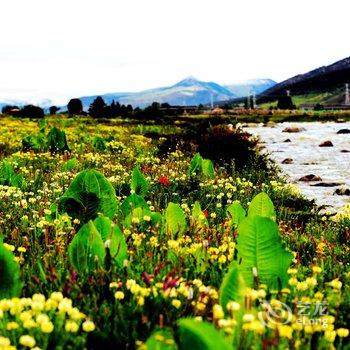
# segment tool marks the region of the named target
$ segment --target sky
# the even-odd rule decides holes
[[[190,75],[205,81],[214,81],[221,84],[239,82],[254,78],[269,78],[279,81],[350,56],[348,21],[350,6],[349,0],[195,0],[4,0],[1,4],[0,37],[0,102],[6,99],[23,99],[33,102],[45,98],[51,99],[55,103],[66,103],[68,98],[111,92],[126,92],[171,85]]]

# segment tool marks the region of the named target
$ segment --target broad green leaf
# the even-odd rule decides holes
[[[192,211],[191,216],[192,221],[202,227],[208,227],[208,222],[202,210],[199,202],[197,200],[194,204]]]
[[[130,187],[134,192],[134,193],[143,197],[147,194],[148,188],[149,186],[147,181],[142,173],[138,167],[133,168],[131,183]]]
[[[65,132],[55,127],[53,127],[49,132],[47,136],[47,143],[48,147],[51,152],[60,152],[69,151],[69,147],[68,146]]]
[[[63,164],[62,169],[62,170],[66,172],[71,171],[75,168],[77,167],[78,163],[77,159],[75,158],[71,158],[73,159],[70,159]]]
[[[104,151],[106,148],[105,140],[101,137],[99,136],[95,136],[92,143],[93,148],[98,151]]]
[[[104,265],[105,251],[105,246],[100,234],[96,228],[92,221],[90,221],[82,227],[74,237],[72,241],[68,247],[68,251],[71,264],[72,264],[77,272],[82,273],[91,272],[95,271],[96,267],[101,267]]]
[[[133,209],[137,208],[141,208],[150,210],[148,205],[144,198],[136,194],[132,194],[126,198],[121,205],[121,209],[124,216],[125,218],[129,214],[130,214]]]
[[[110,219],[106,217],[101,216],[96,218],[93,223],[100,234],[105,246],[108,246],[112,258],[119,266],[123,265],[124,260],[128,258],[128,250],[125,238],[122,233],[118,226],[113,223]]]
[[[220,287],[219,296],[219,302],[222,307],[226,311],[227,304],[231,301],[234,301],[238,303],[243,306],[245,295],[245,283],[243,278],[240,273],[239,266],[237,262],[233,261],[228,271],[225,275]]]
[[[190,164],[187,174],[188,172],[188,176],[192,176],[194,174],[192,173],[197,173],[202,170],[202,163],[203,159],[199,153],[198,153],[196,154],[195,154],[190,163]]]
[[[287,270],[293,259],[293,255],[283,248],[279,234],[278,227],[275,222],[268,218],[256,216],[249,216],[243,220],[238,229],[237,249],[238,253],[238,261],[241,261],[240,270],[248,287],[254,287],[253,268],[257,269],[258,278],[260,283],[267,284],[270,288],[277,289],[287,287],[288,283],[288,279]]]
[[[210,179],[214,179],[215,177],[215,173],[214,166],[211,160],[207,159],[203,159],[202,162],[202,173],[204,177]]]
[[[276,220],[276,214],[274,206],[271,200],[267,194],[263,192],[260,193],[254,197],[249,206],[248,213],[249,216],[254,215],[265,217],[269,218],[273,220]]]
[[[170,202],[166,210],[165,215],[165,227],[166,233],[172,237],[174,237],[177,233],[182,234],[184,231],[186,227],[186,218],[180,206],[177,204]]]
[[[153,333],[147,340],[145,344],[147,349],[148,350],[174,350],[178,349],[171,331],[167,329],[161,329],[163,330],[158,330]]]
[[[14,261],[14,257],[13,253],[7,250],[1,240],[0,242],[0,299],[10,298],[19,296],[22,288],[22,284],[20,278],[20,269],[18,264]]]
[[[190,318],[186,319],[184,318],[179,320],[179,327],[180,349],[188,350],[186,349],[195,350],[232,350],[232,346],[229,345],[225,338],[223,334],[218,331],[211,323],[199,321]]]
[[[77,175],[59,202],[59,208],[60,212],[66,212],[71,216],[80,220],[80,222],[85,223],[96,218],[99,212],[113,220],[113,218],[117,210],[117,201],[114,188],[104,176],[99,172],[95,170],[84,170]]]
[[[242,206],[239,201],[236,201],[231,204],[231,206],[230,204],[226,210],[229,215],[231,216],[230,225],[237,229],[242,220],[244,219],[246,215],[246,211],[245,210]]]

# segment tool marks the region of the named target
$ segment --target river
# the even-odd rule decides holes
[[[330,211],[336,211],[343,207],[346,203],[350,201],[350,196],[346,195],[338,195],[334,193],[337,188],[350,189],[350,134],[336,134],[341,129],[350,129],[350,123],[341,123],[329,122],[325,123],[317,122],[308,122],[306,123],[280,123],[269,127],[258,124],[254,125],[250,124],[243,129],[254,135],[258,136],[265,147],[265,149],[277,163],[291,182],[297,184],[305,196],[310,199],[314,199],[318,205],[327,205]],[[320,177],[322,181],[303,182],[298,180],[302,177],[309,174],[313,174]],[[284,128],[301,128],[302,131],[295,133],[283,132]],[[319,187],[313,185],[321,183],[337,183],[338,185],[330,187]],[[331,141],[334,147],[318,147],[323,141]],[[288,158],[292,159],[291,164],[283,164],[282,161]],[[291,142],[285,142],[288,138]]]

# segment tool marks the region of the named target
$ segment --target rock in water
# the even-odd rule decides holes
[[[291,142],[291,140],[289,139],[287,139],[282,142],[287,143]]]
[[[302,131],[306,131],[305,130],[304,128],[294,127],[287,127],[281,132],[292,133],[297,133]]]
[[[304,176],[299,179],[299,181],[309,182],[318,181],[322,181],[322,179],[320,177],[313,174],[309,174],[309,175]]]
[[[323,142],[318,146],[321,147],[333,147],[333,143],[329,140]]]
[[[336,133],[339,134],[350,134],[350,130],[348,129],[341,129]]]
[[[293,159],[291,158],[287,158],[283,160],[282,163],[283,164],[292,164],[293,163]]]
[[[350,194],[350,189],[346,188],[339,188],[335,190],[334,194],[340,195],[344,195],[349,196]]]

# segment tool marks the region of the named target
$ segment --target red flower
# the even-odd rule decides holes
[[[204,209],[206,210],[203,210],[203,215],[206,217],[204,218],[208,218],[209,214],[208,209]]]
[[[166,186],[170,185],[169,184],[169,181],[167,177],[165,176],[161,176],[159,179],[159,184]]]

